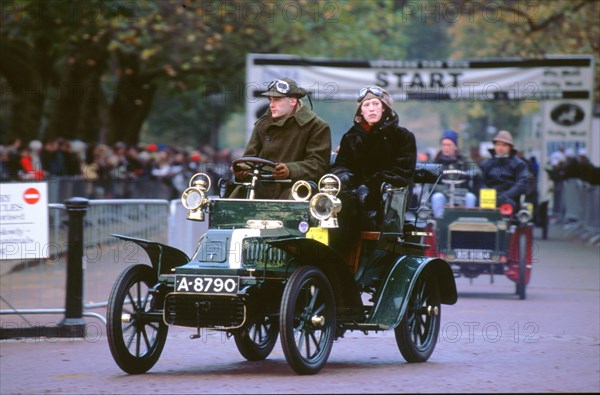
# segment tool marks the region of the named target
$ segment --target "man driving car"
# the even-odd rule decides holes
[[[497,193],[497,205],[498,207],[505,203],[510,204],[514,210],[518,210],[519,200],[520,196],[527,192],[529,173],[528,165],[516,155],[517,151],[514,147],[512,135],[508,131],[502,130],[493,139],[494,148],[490,150],[491,158],[484,161],[480,166],[482,173],[482,187],[495,189]]]
[[[298,85],[294,80],[287,78],[272,81],[268,86],[268,90],[261,95],[269,98],[269,105],[266,113],[255,123],[253,131],[244,153],[244,157],[256,157],[276,162],[273,172],[273,179],[278,180],[292,180],[288,182],[259,182],[255,188],[255,198],[264,199],[291,199],[291,188],[294,182],[301,179],[316,182],[328,171],[331,152],[331,133],[329,125],[315,113],[303,104],[301,98],[307,95],[307,91]],[[236,181],[247,181],[250,177],[247,170],[235,171]],[[246,189],[244,186],[239,186],[232,192],[231,197],[244,198]]]

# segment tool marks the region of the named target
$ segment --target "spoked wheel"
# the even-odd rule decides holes
[[[400,323],[395,329],[395,338],[400,351],[405,360],[410,363],[415,362],[423,362],[427,361],[433,352],[436,344],[440,329],[441,313],[439,290],[437,282],[433,279],[424,275],[420,275],[411,293],[408,303],[407,309]]]
[[[321,270],[313,266],[302,266],[291,275],[283,293],[280,320],[280,332],[282,348],[288,364],[299,374],[315,374],[319,372],[327,361],[333,344],[336,326],[336,319],[335,302],[331,286],[327,278]]]
[[[542,226],[542,237],[545,241],[546,240],[548,236],[548,227],[549,223],[548,214],[548,201],[544,201],[539,205],[538,210],[538,223],[539,221],[541,228]]]
[[[152,296],[148,290],[156,284],[156,276],[153,269],[149,266],[140,264],[131,266],[125,269],[120,275],[113,286],[108,303],[107,316],[107,334],[110,350],[117,365],[128,374],[138,374],[146,372],[155,365],[165,345],[168,327],[160,318],[151,319],[147,313],[151,310]]]
[[[272,351],[276,343],[279,330],[278,322],[267,316],[245,326],[233,335],[237,347],[241,355],[246,359],[250,361],[257,361],[266,359]]]
[[[526,265],[527,259],[526,255],[527,245],[527,237],[523,234],[519,239],[519,277],[516,286],[516,292],[520,299],[522,300],[526,299]]]

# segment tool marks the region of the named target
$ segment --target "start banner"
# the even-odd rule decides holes
[[[532,101],[541,102],[543,120],[541,128],[542,162],[546,162],[546,155],[557,147],[568,147],[594,149],[591,145],[591,126],[593,106],[594,70],[595,57],[591,55],[559,55],[528,59],[524,58],[456,60],[350,60],[311,58],[303,58],[292,55],[268,54],[248,54],[246,61],[247,70],[245,92],[247,107],[246,135],[249,139],[254,123],[264,110],[265,101],[260,99],[261,93],[265,91],[270,81],[285,77],[292,78],[309,91],[312,100],[331,102],[346,100],[355,100],[359,89],[369,85],[378,85],[386,89],[397,103],[411,100],[430,101]]]

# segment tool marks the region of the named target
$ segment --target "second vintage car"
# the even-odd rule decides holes
[[[526,299],[526,289],[531,277],[533,246],[532,206],[521,199],[519,210],[515,212],[511,205],[507,204],[497,207],[495,189],[484,189],[480,190],[479,207],[470,208],[464,207],[465,189],[463,185],[470,175],[462,170],[438,168],[432,171],[439,174],[439,182],[446,184],[449,198],[442,217],[429,220],[426,228],[428,235],[425,242],[430,245],[425,255],[440,257],[450,264],[455,275],[473,279],[481,275],[489,275],[492,283],[495,275],[505,276],[515,283],[515,293],[521,299]]]

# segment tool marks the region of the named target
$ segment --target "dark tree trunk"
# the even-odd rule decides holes
[[[6,140],[14,137],[19,137],[24,141],[40,138],[40,128],[43,110],[44,94],[44,87],[36,67],[35,55],[36,49],[21,40],[9,40],[0,37],[0,74],[6,78],[6,85],[1,87],[0,105],[10,105],[10,115],[7,125],[7,130],[1,132]]]
[[[107,48],[108,36],[103,36],[96,42],[85,42],[72,48],[66,59],[66,64],[64,68],[55,103],[53,115],[49,122],[48,129],[48,137],[63,137],[67,139],[80,139],[85,141],[96,142],[100,141],[99,137],[102,126],[106,121],[100,117],[101,106],[106,106],[106,101],[102,98],[101,79],[102,75],[106,72],[109,55]]]
[[[150,111],[156,90],[156,85],[152,83],[152,76],[141,73],[139,61],[137,54],[131,54],[118,53],[119,67],[121,72],[114,98],[110,108],[109,115],[110,119],[107,140],[106,142],[110,144],[120,141],[130,145],[138,144],[139,138],[142,125]]]

